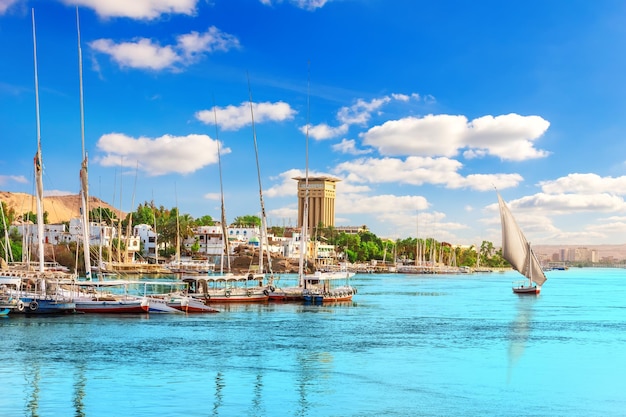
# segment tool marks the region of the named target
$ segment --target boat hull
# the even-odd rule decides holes
[[[21,298],[18,302],[17,307],[12,311],[19,313],[30,315],[57,314],[61,314],[74,313],[76,306],[74,302],[57,300],[33,298],[28,297],[26,298]]]
[[[218,313],[218,310],[207,305],[203,302],[197,299],[186,297],[188,298],[183,298],[171,300],[168,304],[169,306],[186,313]]]
[[[83,313],[117,314],[132,313],[147,313],[149,309],[149,305],[141,300],[128,302],[119,300],[120,301],[76,301],[76,311]]]
[[[517,294],[525,294],[534,295],[539,294],[541,290],[539,286],[518,286],[512,288],[512,291]]]
[[[212,294],[211,293],[194,296],[194,298],[205,300],[206,303],[253,303],[266,302],[269,300],[269,296],[262,293],[250,293],[252,294],[243,293],[243,294],[231,292],[232,293],[224,292],[221,292]]]

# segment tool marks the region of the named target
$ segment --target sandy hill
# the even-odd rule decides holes
[[[52,224],[64,222],[80,216],[81,201],[80,197],[77,193],[76,195],[69,195],[44,197],[43,206],[44,211],[48,211],[48,221]],[[29,212],[36,213],[36,200],[34,196],[26,193],[16,193],[0,191],[0,202],[4,202],[9,209],[13,209],[18,215]],[[89,197],[89,204],[90,209],[101,207],[110,209],[120,218],[127,215],[109,204],[95,197]]]

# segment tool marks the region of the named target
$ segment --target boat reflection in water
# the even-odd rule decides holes
[[[513,368],[522,357],[531,334],[534,311],[534,306],[539,296],[538,294],[536,297],[518,297],[517,304],[517,314],[510,327],[508,357],[507,382],[510,381]]]

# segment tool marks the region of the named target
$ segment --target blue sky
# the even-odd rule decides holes
[[[220,216],[217,139],[220,143],[227,219],[260,212],[259,189],[249,100],[252,95],[263,195],[269,225],[295,226],[297,213],[296,176],[304,175],[308,124],[309,174],[339,177],[335,225],[366,225],[380,237],[432,236],[451,243],[476,244],[485,239],[500,244],[500,226],[495,188],[503,195],[531,243],[540,244],[624,244],[626,227],[626,2],[605,0],[499,1],[341,0],[0,0],[0,190],[34,194],[32,159],[37,147],[31,9],[35,9],[44,183],[46,194],[76,194],[79,190],[81,142],[76,6],[80,16],[83,69],[86,149],[89,155],[90,193],[127,212],[148,200],[169,208],[178,205],[184,214]]]

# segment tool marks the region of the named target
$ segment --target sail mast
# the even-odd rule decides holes
[[[309,135],[310,113],[310,61],[308,67],[307,92],[307,113],[305,137],[305,189],[303,207],[303,212],[301,230],[300,252],[299,273],[299,286],[304,286],[305,282],[304,277],[304,265],[307,257],[305,252],[308,252],[308,232],[309,190],[309,186],[308,182],[309,176],[309,168],[308,143]]]
[[[261,235],[259,251],[259,272],[264,273],[263,261],[264,255],[263,249],[266,242],[266,217],[262,189],[261,175],[259,162],[257,141],[255,127],[253,109],[252,93],[251,92],[249,76],[248,77],[249,101],[250,105],[253,137],[255,152],[259,192],[261,211]],[[269,250],[268,252],[268,264],[271,273],[271,262],[269,258]]]
[[[81,126],[81,132],[82,154],[83,160],[80,171],[82,215],[83,233],[84,262],[86,279],[91,280],[90,238],[90,231],[88,201],[88,158],[85,146],[84,119],[83,81],[82,56],[79,16],[78,7],[76,7],[76,18],[77,28],[78,50],[79,73],[80,108]]]
[[[226,257],[227,265],[227,270],[229,273],[231,268],[230,263],[230,251],[227,233],[227,229],[225,207],[221,161],[221,149],[218,134],[217,114],[216,110],[215,101],[213,106],[216,132],[216,140],[218,148],[218,161],[220,184],[221,206],[222,244],[223,244],[221,261],[220,262],[220,272],[223,273],[224,256]]]
[[[37,58],[35,19],[34,7],[32,13],[33,50],[34,54],[34,71],[35,87],[36,109],[37,148],[37,150],[34,161],[36,181],[36,201],[37,219],[38,241],[39,267],[38,268],[39,272],[44,272],[44,235],[43,206],[43,182],[41,146],[40,112],[39,101]]]

